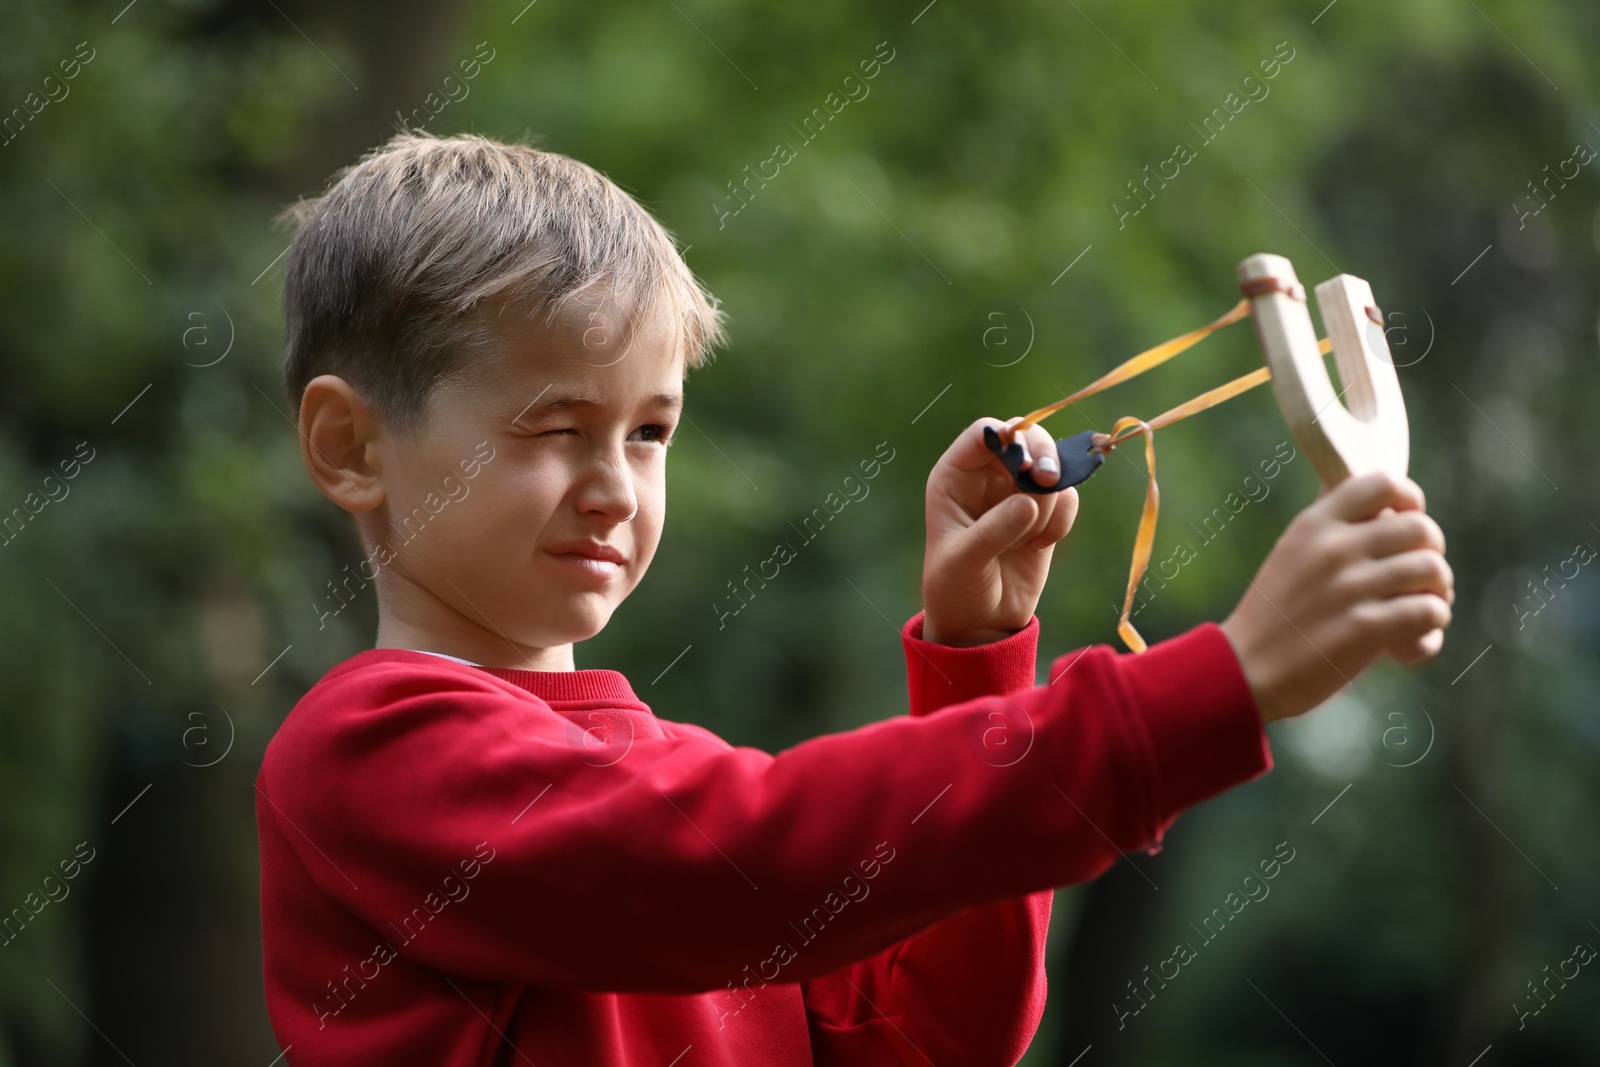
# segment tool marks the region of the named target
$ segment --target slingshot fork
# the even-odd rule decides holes
[[[1251,302],[1251,313],[1277,401],[1291,432],[1329,488],[1350,476],[1381,469],[1404,477],[1409,462],[1409,427],[1403,396],[1370,285],[1362,279],[1343,273],[1316,286],[1315,294],[1345,390],[1336,395],[1314,332],[1304,291],[1288,258],[1258,253],[1239,263],[1240,290]]]

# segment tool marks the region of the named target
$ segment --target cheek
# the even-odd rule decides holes
[[[646,477],[637,484],[638,512],[628,524],[632,532],[634,554],[638,560],[638,572],[641,576],[644,569],[653,558],[663,532],[666,504],[664,478],[659,477]]]
[[[470,527],[464,537],[471,550],[504,559],[524,557],[546,537],[560,498],[532,479],[522,477],[508,480],[495,488],[494,493],[485,492],[480,499],[475,495],[462,510],[464,525]],[[471,508],[474,503],[480,504],[481,508]]]
[[[566,481],[555,465],[532,463],[517,455],[514,444],[497,441],[495,459],[483,464],[470,479],[456,469],[454,477],[463,489],[431,520],[429,537],[410,541],[402,552],[447,569],[461,566],[464,561],[475,560],[487,567],[504,568],[528,557],[544,533],[565,492]],[[448,500],[439,483],[417,482],[406,487],[407,505],[419,505],[431,490]]]

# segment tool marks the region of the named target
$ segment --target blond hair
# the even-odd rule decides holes
[[[290,399],[297,409],[308,381],[326,372],[346,378],[383,418],[402,428],[420,422],[433,386],[468,369],[467,352],[489,350],[496,334],[481,312],[490,301],[512,301],[550,323],[580,302],[619,305],[631,324],[658,308],[672,313],[688,367],[701,366],[724,339],[723,313],[689,269],[670,234],[636,200],[595,169],[562,155],[469,134],[442,138],[417,130],[398,134],[340,173],[325,194],[295,203],[284,215],[299,226],[289,252],[284,299],[286,330],[284,376]]]

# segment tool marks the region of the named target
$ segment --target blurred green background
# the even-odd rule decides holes
[[[917,609],[925,472],[955,433],[979,415],[1012,416],[1065,394],[1138,349],[1212,319],[1236,300],[1234,264],[1257,250],[1289,255],[1308,286],[1342,270],[1370,279],[1382,307],[1411,417],[1413,470],[1448,538],[1460,597],[1444,652],[1419,671],[1381,665],[1319,711],[1271,729],[1278,770],[1184,816],[1159,852],[1057,895],[1049,1013],[1025,1064],[1592,1064],[1600,1047],[1600,973],[1531,989],[1600,935],[1596,568],[1574,562],[1600,546],[1595,470],[1597,200],[1600,136],[1600,8],[1577,0],[1110,4],[1107,0],[796,5],[705,0],[317,3],[301,0],[112,0],[0,8],[0,512],[9,513],[0,558],[0,911],[20,907],[65,860],[84,860],[70,889],[0,947],[0,1065],[267,1063],[277,1054],[261,996],[253,778],[274,727],[325,670],[373,641],[372,595],[318,625],[329,583],[361,558],[346,521],[304,477],[280,375],[283,207],[390,134],[396,122],[529,141],[596,165],[656,211],[730,314],[732,345],[689,380],[689,428],[671,454],[669,525],[652,573],[578,665],[620,667],[658,712],[770,750],[906,710],[898,624]],[[1318,489],[1308,460],[1292,460],[1212,537],[1199,526],[1289,437],[1265,388],[1158,434],[1163,506],[1157,561],[1186,541],[1196,554],[1136,617],[1152,641],[1226,614],[1283,526]],[[1041,605],[1042,661],[1114,635],[1143,484],[1142,449],[1131,447],[1082,489],[1083,509]],[[1163,409],[1260,363],[1244,325],[1158,371],[1047,422],[1060,435]],[[719,627],[716,603],[883,441],[895,459],[748,607]],[[1128,990],[1283,841],[1295,852],[1266,899],[1247,908],[1136,1016]],[[1194,157],[1138,201],[1130,189],[1183,145]]]

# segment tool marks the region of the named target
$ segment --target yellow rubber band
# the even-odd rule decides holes
[[[1068,397],[1039,409],[1024,417],[1010,432],[1015,434],[1079,400],[1139,375],[1179,354],[1218,330],[1241,320],[1250,314],[1249,299],[1242,299],[1234,308],[1210,324],[1155,346],[1129,359],[1094,382]],[[1005,437],[1006,443],[1010,444],[1010,437]]]

